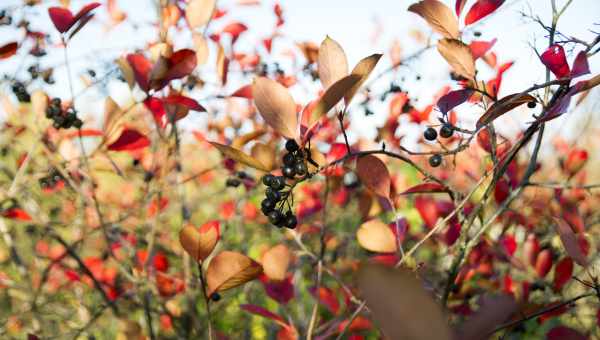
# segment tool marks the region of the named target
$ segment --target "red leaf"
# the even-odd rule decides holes
[[[333,314],[337,314],[340,307],[339,302],[337,297],[332,290],[326,287],[319,287],[318,294],[316,297],[319,301],[321,303]],[[316,292],[316,287],[312,287],[308,289],[314,297]]]
[[[104,135],[104,134],[101,130],[93,129],[80,129],[82,130],[70,132],[64,137],[69,138],[75,138],[81,135],[83,137],[99,137]]]
[[[545,277],[552,267],[553,264],[552,259],[552,253],[549,249],[545,249],[540,252],[537,257],[535,265],[535,269],[538,276],[541,278]]]
[[[91,3],[85,6],[75,15],[73,24],[81,19],[85,16],[91,11],[96,8],[100,6],[100,3],[94,2],[95,3]]]
[[[557,78],[561,78],[566,77],[570,75],[570,71],[569,66],[567,62],[564,50],[562,46],[557,44],[554,44],[547,49],[540,57],[542,62]]]
[[[0,59],[6,59],[12,56],[17,53],[18,43],[16,42],[12,42],[0,47]]]
[[[118,139],[114,142],[108,146],[108,150],[117,151],[129,151],[138,149],[146,147],[150,145],[150,140],[145,136],[136,130],[127,128],[122,131],[122,132]]]
[[[60,33],[64,33],[71,28],[75,21],[73,14],[68,9],[60,7],[50,7],[48,10],[49,15],[55,27]]]
[[[242,23],[238,22],[234,22],[227,25],[223,28],[222,33],[228,33],[231,35],[232,39],[232,45],[238,39],[239,35],[248,29],[247,26]]]
[[[555,218],[556,228],[565,249],[567,253],[576,263],[584,267],[587,266],[587,259],[581,248],[577,239],[572,229],[564,220]]]
[[[578,77],[582,75],[589,74],[590,72],[587,55],[585,51],[581,51],[577,56],[573,64],[571,72],[571,77]]]
[[[263,284],[266,294],[271,298],[281,304],[287,304],[294,296],[294,286],[292,280],[292,276],[290,275],[281,281],[272,281],[267,278],[266,275],[262,275],[260,279]]]
[[[493,12],[504,3],[504,0],[478,0],[470,9],[465,18],[465,25],[469,25],[474,23],[487,16]]]
[[[1,216],[11,219],[22,221],[29,221],[33,219],[28,214],[28,213],[21,209],[14,207],[16,208],[11,208],[6,210],[1,213]]]
[[[468,0],[456,0],[455,5],[455,10],[457,17],[459,17],[467,1]]]
[[[472,41],[469,45],[472,54],[475,60],[484,56],[493,46],[496,43],[497,39],[494,39],[490,41]]]
[[[169,64],[170,66],[164,78],[164,81],[167,82],[171,80],[182,78],[188,75],[193,72],[197,65],[197,61],[196,52],[190,49],[182,49],[172,54],[172,55],[169,59]]]
[[[515,235],[507,234],[502,238],[501,242],[504,249],[508,255],[512,257],[514,254],[517,248],[517,244],[514,236]]]
[[[588,338],[580,333],[574,329],[564,326],[556,326],[549,331],[546,335],[546,340],[587,340]]]
[[[400,195],[404,195],[418,193],[434,193],[447,192],[448,188],[438,183],[432,182],[428,182],[430,183],[422,183],[414,186],[408,189],[401,193],[400,194]]]
[[[565,257],[555,266],[554,279],[554,290],[559,291],[571,278],[573,271],[573,262],[570,257]]]
[[[251,304],[243,304],[239,306],[240,308],[241,309],[253,314],[257,315],[270,319],[283,326],[284,327],[288,327],[288,326],[282,317],[260,306],[255,305]]]
[[[202,112],[206,112],[206,109],[202,106],[195,100],[191,98],[185,96],[179,95],[169,95],[168,97],[163,99],[163,102],[169,104],[181,105],[191,110]]]
[[[152,64],[144,55],[140,54],[127,54],[127,60],[133,70],[136,81],[140,87],[143,91],[147,92],[149,88],[149,81],[148,77],[152,68]]]
[[[438,100],[437,105],[439,109],[442,113],[447,114],[449,111],[465,102],[472,96],[473,90],[469,89],[462,89],[460,90],[450,91]]]
[[[166,111],[163,104],[162,100],[154,97],[150,97],[143,101],[145,106],[149,110],[150,110],[157,124],[162,128],[166,126],[168,122],[166,118]]]
[[[252,86],[250,85],[245,85],[234,92],[229,96],[234,97],[238,97],[242,98],[253,99],[252,90]]]

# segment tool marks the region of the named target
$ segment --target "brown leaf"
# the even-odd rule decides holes
[[[408,9],[408,11],[415,13],[423,18],[433,30],[441,34],[446,38],[455,39],[459,38],[458,20],[450,8],[443,3],[437,0],[423,0],[419,2],[411,5]]]
[[[382,265],[366,264],[361,267],[358,273],[358,286],[361,293],[372,313],[374,319],[385,335],[390,339],[417,340],[433,339],[440,340],[451,340],[451,334],[441,309],[434,301],[430,294],[425,291],[421,282],[415,277],[413,273],[405,269],[392,269]]]
[[[340,79],[331,85],[324,93],[311,111],[308,121],[308,128],[312,127],[322,116],[327,114],[354,86],[360,82],[361,77],[357,75],[349,75]]]
[[[351,89],[347,91],[344,97],[346,105],[347,106],[349,105],[353,97],[368,78],[372,71],[375,67],[382,56],[382,54],[374,54],[365,58],[364,58],[356,64],[351,73],[351,75],[356,75],[360,77],[360,79]]]
[[[562,219],[555,218],[556,228],[565,249],[567,253],[575,262],[584,267],[588,266],[587,265],[587,259],[580,247],[577,238],[569,224]]]
[[[348,74],[348,65],[346,55],[343,49],[339,44],[339,43],[327,36],[320,45],[318,57],[318,72],[323,88],[327,88],[340,79]]]
[[[277,82],[268,78],[262,77],[257,77],[252,84],[252,91],[256,107],[264,120],[269,125],[277,132],[289,139],[293,139],[297,138],[298,120],[296,113],[296,105],[292,97],[289,93],[287,89]]]
[[[481,305],[475,314],[467,319],[460,327],[457,332],[459,339],[470,340],[481,340],[488,339],[491,331],[505,321],[515,312],[517,305],[513,297],[506,294],[494,296],[484,296],[481,300]]]
[[[111,131],[114,126],[116,121],[123,112],[115,101],[111,97],[107,97],[105,102],[104,113],[103,131],[107,134],[107,138]]]
[[[219,237],[219,231],[215,227],[207,228],[201,232],[198,228],[191,226],[186,226],[180,231],[179,238],[180,242],[185,251],[194,259],[197,261],[203,261],[209,256],[217,244]]]
[[[535,100],[535,98],[528,94],[522,94],[518,93],[506,96],[499,100],[491,106],[488,109],[479,119],[476,124],[477,129],[493,121],[502,115],[512,110],[521,105]]]
[[[135,77],[133,69],[125,57],[122,57],[116,60],[116,62],[120,69],[122,75],[125,80],[132,90],[135,85]]]
[[[234,138],[231,144],[231,146],[237,149],[241,149],[244,146],[249,142],[258,138],[262,136],[266,133],[266,131],[262,129],[258,129],[251,132],[238,136]]]
[[[185,12],[185,16],[189,25],[191,29],[194,29],[206,25],[210,20],[212,16],[215,9],[216,0],[191,0],[188,4]]]
[[[358,159],[356,168],[357,174],[363,184],[369,189],[378,195],[385,198],[389,198],[391,181],[389,172],[385,164],[377,157],[373,155],[367,155]]]
[[[214,142],[209,142],[214,146],[227,158],[233,159],[235,161],[251,167],[260,170],[264,171],[268,171],[268,168],[258,160],[250,156],[239,150],[232,147]]]
[[[289,250],[284,244],[280,244],[273,247],[266,252],[264,254],[262,258],[262,264],[265,275],[271,280],[280,281],[284,280],[290,263],[290,259],[291,255]]]
[[[244,255],[236,252],[228,251],[223,251],[215,256],[210,262],[206,273],[207,287],[207,292],[209,296],[216,292],[227,290],[241,285],[256,278],[262,273],[263,269],[261,265]]]
[[[362,224],[357,231],[356,235],[359,245],[368,251],[382,253],[392,253],[397,251],[397,245],[396,238],[390,227],[385,223],[378,219],[372,219]]]
[[[438,42],[437,48],[439,52],[449,64],[454,72],[463,77],[472,80],[475,75],[475,62],[470,49],[469,46],[458,40],[452,39],[443,39]]]
[[[430,182],[426,183],[422,183],[414,186],[400,193],[400,195],[404,195],[420,193],[435,193],[448,192],[448,188],[438,183],[434,182]]]
[[[18,47],[18,43],[16,42],[11,42],[0,47],[0,60],[9,58],[14,55],[16,54]]]

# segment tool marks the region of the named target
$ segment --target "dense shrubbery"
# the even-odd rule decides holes
[[[571,2],[552,4],[552,18],[530,17],[548,33],[538,59],[546,68],[545,81],[508,95],[501,86],[511,67],[494,48],[495,40],[482,40],[472,27],[487,15],[505,15],[502,0],[457,1],[454,11],[438,0],[424,0],[407,8],[428,23],[433,32],[415,33],[417,47],[411,55],[402,55],[396,45],[389,57],[365,51],[364,60],[349,66],[343,47],[328,36],[319,45],[309,42],[293,44],[280,33],[285,23],[284,7],[273,6],[273,34],[243,47],[237,39],[253,29],[228,15],[251,1],[220,8],[214,0],[158,1],[157,25],[137,28],[157,33],[143,50],[129,50],[101,67],[82,70],[70,68],[69,41],[81,38],[97,13],[107,14],[111,26],[127,24],[128,17],[114,2],[86,4],[77,12],[31,0],[0,12],[0,23],[19,37],[1,47],[0,63],[19,59],[20,67],[2,80],[0,227],[0,337],[5,338],[187,339],[266,338],[289,339],[457,339],[512,338],[582,339],[599,337],[598,218],[597,133],[588,133],[571,142],[559,135],[551,138],[544,132],[585,101],[595,100],[600,76],[591,72],[587,61],[599,51],[600,36],[589,42],[560,34],[560,18]],[[418,101],[400,70],[425,68],[419,58],[431,52],[447,62],[451,72],[431,103]],[[387,115],[372,141],[349,129],[350,119],[365,120],[384,103]],[[98,89],[104,103],[103,115],[90,115],[81,95],[88,89]],[[506,113],[518,110],[522,131],[509,131],[501,126]],[[63,67],[53,69],[43,62],[48,51],[64,51]],[[39,15],[49,15],[53,26],[42,32],[32,28]],[[409,124],[421,134],[412,142],[398,127]],[[69,96],[51,96],[55,87],[68,88]],[[65,72],[68,82],[56,84],[56,72]],[[118,86],[120,99],[111,97],[110,86]],[[196,117],[204,117],[207,124],[194,126]],[[539,156],[542,149],[553,150],[547,158]]]

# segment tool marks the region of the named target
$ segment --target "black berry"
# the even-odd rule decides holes
[[[267,198],[270,200],[277,202],[281,200],[281,193],[278,191],[274,190],[270,187],[266,189],[265,193]]]
[[[295,162],[296,160],[293,154],[291,153],[286,153],[283,158],[283,161],[284,165],[288,166],[292,166]]]
[[[292,229],[294,229],[297,225],[297,219],[295,215],[291,214],[291,212],[288,212],[290,213],[286,215],[285,222],[285,227]]]
[[[273,189],[278,191],[284,188],[285,184],[285,181],[283,177],[279,176],[278,177],[274,177],[270,184],[270,187]]]
[[[221,299],[221,295],[215,292],[216,293],[213,293],[210,297],[212,301],[217,302]]]
[[[437,131],[433,128],[430,127],[426,129],[424,133],[424,138],[429,141],[432,141],[436,140],[437,136]]]
[[[439,133],[441,137],[446,138],[452,137],[454,130],[452,126],[448,124],[444,124],[441,128]]]
[[[442,161],[442,156],[438,154],[434,154],[436,155],[432,155],[429,159],[429,165],[432,167],[437,167],[441,165]]]
[[[537,104],[535,101],[531,101],[527,103],[527,107],[531,109],[535,108]]]
[[[270,174],[266,174],[262,179],[262,183],[266,186],[271,186],[272,183],[275,177],[276,176],[274,176]]]
[[[295,164],[294,169],[297,175],[302,176],[304,176],[308,171],[306,164],[303,162],[299,162]]]
[[[226,186],[229,187],[238,187],[241,183],[241,181],[239,179],[235,178],[228,178],[226,181]]]
[[[291,179],[294,178],[295,174],[296,174],[295,171],[294,167],[289,166],[285,166],[282,170],[283,175],[286,177]]]
[[[274,210],[276,203],[276,202],[270,199],[266,198],[261,203],[261,208],[262,212],[266,214],[271,212]]]
[[[297,143],[294,139],[291,139],[287,141],[285,145],[286,150],[290,152],[294,152],[298,150],[299,149],[299,145]]]
[[[274,211],[269,212],[267,216],[269,220],[270,223],[276,225],[281,222],[281,221],[283,217],[280,211],[276,210],[272,210]]]

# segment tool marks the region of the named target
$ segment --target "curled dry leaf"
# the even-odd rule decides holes
[[[207,287],[207,292],[209,296],[216,292],[227,290],[241,285],[256,278],[261,274],[263,270],[262,266],[250,258],[240,253],[229,251],[223,251],[215,256],[210,262],[206,273]]]
[[[493,121],[502,115],[514,109],[519,106],[527,103],[533,101],[537,101],[534,97],[528,94],[517,93],[506,96],[499,100],[491,106],[488,109],[479,119],[476,124],[477,130]]]
[[[429,25],[433,30],[441,34],[446,38],[455,39],[459,38],[458,20],[450,8],[443,3],[437,0],[423,0],[408,7],[408,11],[412,12],[422,17]]]
[[[310,129],[322,116],[327,114],[354,86],[360,82],[361,78],[359,75],[348,75],[338,80],[329,87],[327,89],[310,112],[310,116],[308,118],[308,128]]]
[[[374,54],[363,59],[352,69],[351,75],[356,75],[360,77],[360,79],[357,83],[353,85],[351,89],[347,91],[344,97],[346,106],[348,106],[354,96],[363,84],[368,78],[372,71],[375,67],[382,56],[382,54]]]
[[[513,296],[505,294],[493,296],[482,296],[480,303],[480,307],[475,314],[466,320],[459,328],[457,332],[457,338],[464,340],[483,340],[488,339],[491,331],[504,322],[516,311],[517,305]]]
[[[343,77],[348,75],[348,64],[345,52],[339,43],[327,36],[320,45],[318,55],[318,71],[319,77],[324,88],[327,88]]]
[[[266,251],[262,258],[262,264],[264,272],[267,277],[272,280],[278,281],[282,281],[286,278],[286,274],[290,263],[290,259],[291,255],[288,247],[282,244],[280,244]]]
[[[219,239],[219,231],[217,225],[209,225],[209,227],[199,229],[192,226],[186,226],[179,232],[179,239],[183,248],[191,257],[197,261],[203,261],[209,256],[215,247]]]
[[[441,309],[434,301],[430,294],[425,291],[421,282],[415,277],[413,273],[405,269],[394,269],[375,264],[364,264],[358,272],[358,286],[362,296],[372,313],[374,319],[383,332],[389,339],[422,340],[426,339],[447,340],[451,339],[451,334]]]
[[[257,77],[252,84],[252,93],[254,97],[255,104],[264,121],[273,128],[277,132],[287,138],[293,139],[297,137],[298,121],[296,113],[296,105],[288,90],[276,81],[263,77]]]
[[[235,161],[251,167],[263,171],[268,171],[268,168],[257,159],[250,156],[239,150],[229,146],[214,142],[209,142],[214,146],[227,158],[229,158]]]
[[[188,4],[185,12],[185,16],[189,26],[193,29],[206,25],[209,21],[213,15],[214,9],[215,11],[216,0],[191,0]]]
[[[382,253],[392,253],[397,251],[397,245],[396,238],[390,227],[385,223],[378,219],[373,219],[362,224],[357,231],[356,235],[359,245],[368,251]]]
[[[569,224],[562,219],[555,218],[556,228],[565,249],[568,255],[578,264],[584,267],[588,266],[587,265],[587,259],[582,250],[577,239],[577,238]]]
[[[458,40],[452,39],[443,39],[438,42],[437,48],[439,52],[449,64],[454,72],[467,79],[473,79],[475,75],[475,62],[469,46]]]
[[[391,183],[390,174],[386,166],[381,159],[373,155],[367,155],[358,159],[357,164],[356,171],[359,178],[364,185],[376,194],[385,198],[389,198],[390,194],[390,187]]]

